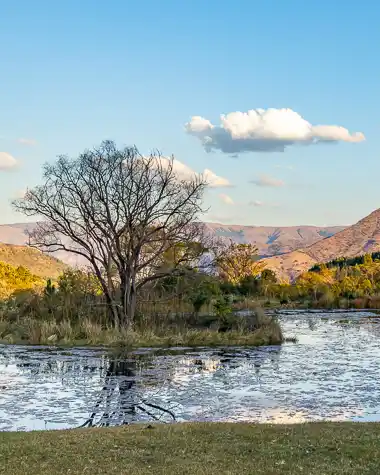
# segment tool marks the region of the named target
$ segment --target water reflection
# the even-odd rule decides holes
[[[20,430],[119,425],[142,421],[160,421],[165,422],[199,420],[274,422],[302,422],[312,420],[380,420],[379,386],[380,368],[377,363],[380,352],[380,319],[367,314],[314,314],[291,313],[280,317],[286,336],[297,336],[298,344],[286,344],[281,347],[218,349],[204,348],[193,350],[158,351],[150,349],[125,355],[111,355],[102,350],[76,349],[71,351],[46,348],[10,346],[0,348],[0,430]]]
[[[168,416],[175,421],[175,416],[171,409],[165,408],[150,401],[141,394],[137,384],[139,374],[141,378],[137,363],[138,359],[130,360],[113,360],[109,361],[107,371],[104,378],[104,385],[101,390],[93,411],[89,418],[81,427],[85,427],[117,425],[123,425],[132,422],[138,422],[141,418],[141,414],[149,417],[156,421],[161,420],[164,416]]]

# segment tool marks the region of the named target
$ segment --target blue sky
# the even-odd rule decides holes
[[[18,162],[16,167],[0,170],[0,223],[23,221],[23,217],[10,211],[9,200],[27,187],[37,184],[41,175],[41,165],[62,153],[74,155],[107,139],[113,139],[120,145],[136,144],[143,154],[156,147],[164,154],[171,154],[194,171],[210,170],[233,185],[227,188],[213,187],[207,193],[208,219],[226,223],[259,225],[350,224],[370,213],[379,206],[380,98],[378,91],[380,81],[379,28],[380,6],[377,1],[366,0],[365,6],[349,0],[344,2],[291,0],[241,1],[135,1],[128,0],[90,1],[0,0],[0,88],[0,163],[11,165],[11,156]],[[233,141],[220,126],[222,114],[269,108],[291,109],[312,125],[342,126],[351,133],[362,132],[366,140],[355,142],[346,130],[344,140],[335,140],[337,129],[329,129],[327,136],[334,135],[334,142],[305,145],[297,140],[282,151],[269,147],[267,151],[258,151],[243,138]],[[185,126],[195,115],[209,120],[230,144],[248,150],[238,154],[222,152],[216,135],[211,152],[206,151],[200,135],[186,132]],[[283,126],[288,124],[287,117],[282,114]]]

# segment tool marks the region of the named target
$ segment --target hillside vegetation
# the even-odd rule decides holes
[[[46,279],[50,278],[55,280],[67,267],[67,265],[55,258],[45,254],[35,249],[25,246],[5,244],[0,244],[0,262],[6,263],[16,267],[21,266],[25,267],[33,274],[41,278]]]
[[[344,308],[352,307],[357,308],[380,308],[380,252],[371,253],[353,258],[339,258],[326,263],[315,264],[307,271],[298,276],[292,283],[278,282],[272,270],[265,270],[266,279],[263,279],[263,275],[258,279],[251,280],[250,285],[240,286],[236,289],[239,294],[248,294],[253,298],[264,297],[268,300],[274,300],[282,304],[288,304],[294,307],[301,306],[311,307]]]
[[[15,267],[0,261],[0,298],[6,298],[13,294],[14,292],[26,290],[42,289],[46,282],[41,278],[31,273],[29,270],[22,266]]]

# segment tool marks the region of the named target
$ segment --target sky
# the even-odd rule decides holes
[[[60,153],[75,156],[109,138],[121,146],[135,145],[145,154],[156,148],[164,155],[174,155],[180,167],[210,176],[210,183],[205,196],[206,220],[228,224],[285,226],[298,225],[347,225],[355,222],[379,207],[380,145],[380,55],[379,2],[370,0],[360,4],[356,1],[252,0],[194,0],[190,1],[166,0],[80,0],[0,0],[0,223],[24,222],[26,218],[12,211],[10,201],[41,181],[42,164],[55,160]]]

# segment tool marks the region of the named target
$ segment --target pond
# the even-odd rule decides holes
[[[24,430],[73,428],[81,426],[103,426],[137,422],[164,421],[238,421],[284,423],[324,420],[380,421],[380,317],[368,312],[327,313],[294,311],[280,314],[279,318],[286,337],[297,337],[297,343],[287,343],[279,347],[241,348],[174,348],[170,350],[145,349],[117,357],[103,349],[78,348],[67,350],[52,347],[0,346],[0,430]]]

